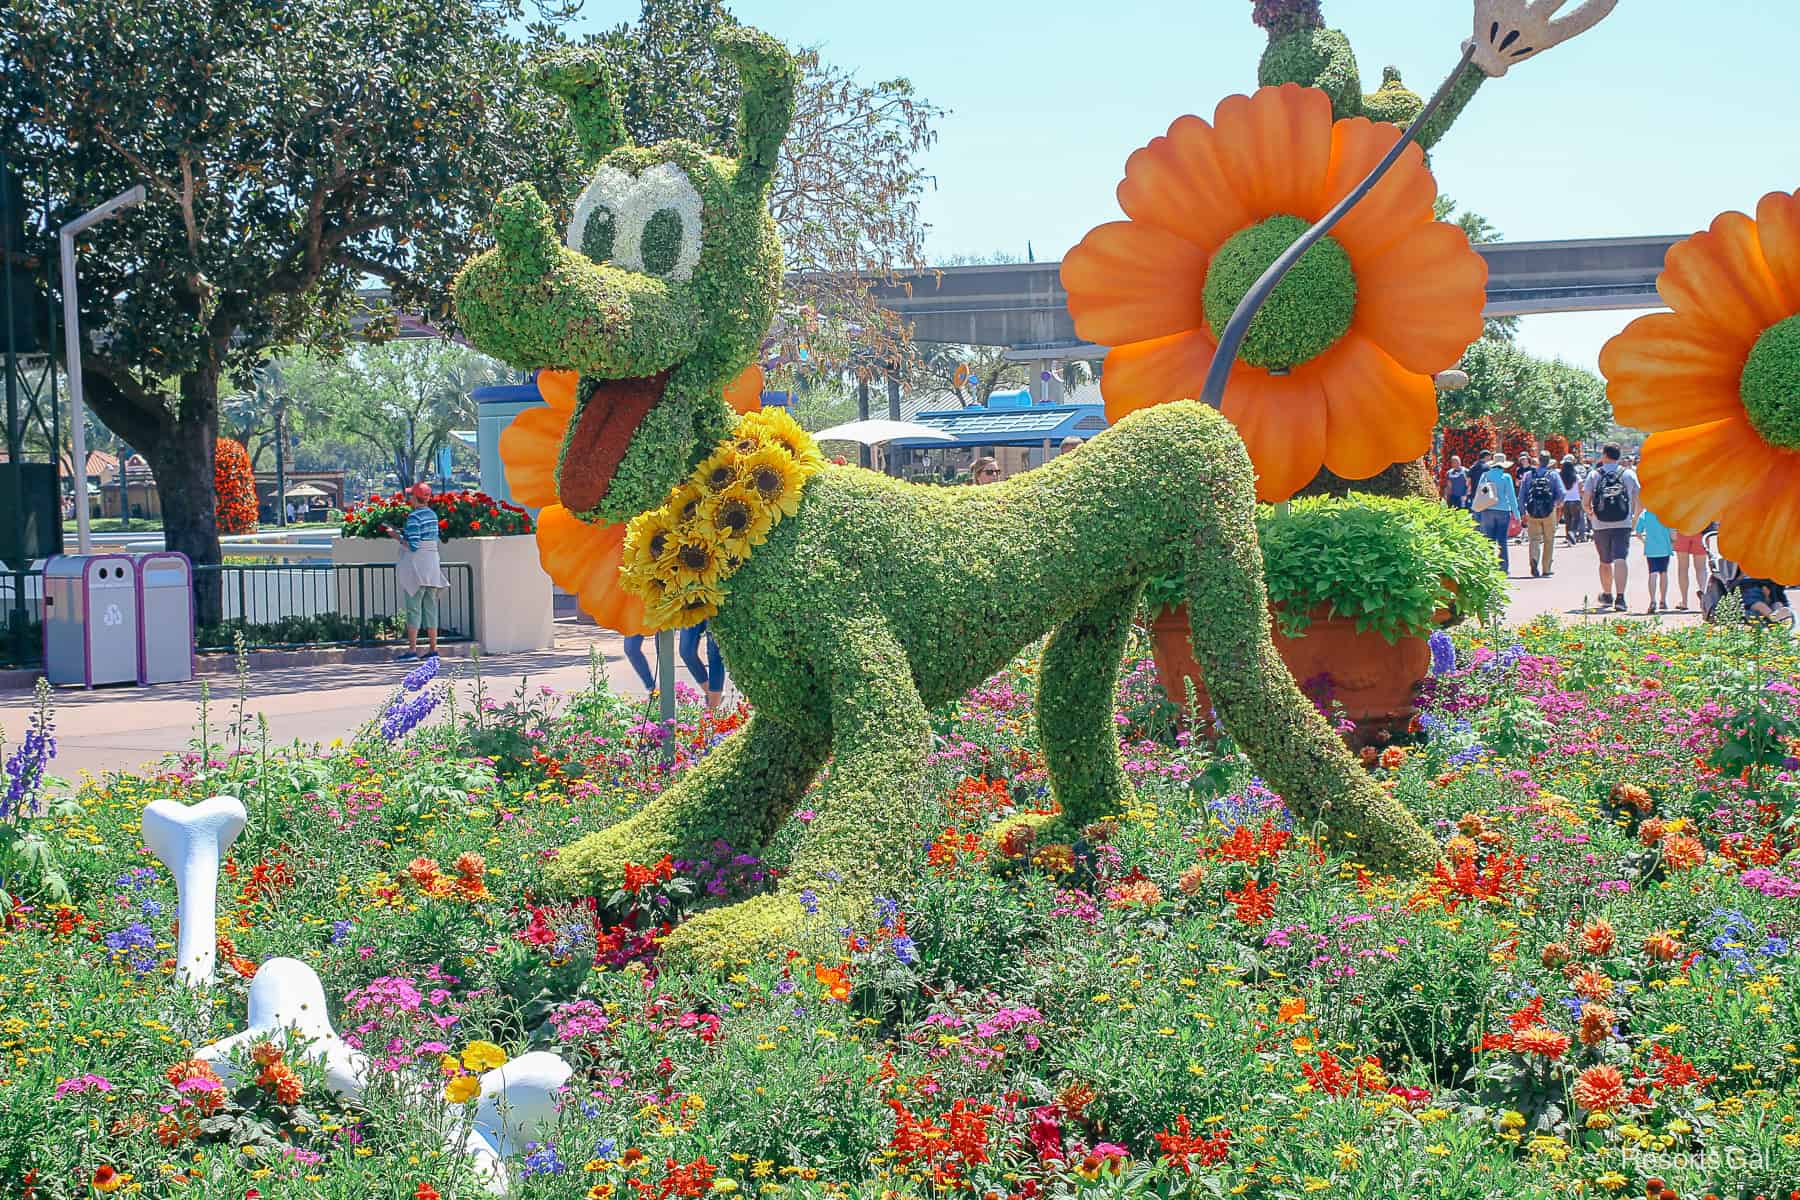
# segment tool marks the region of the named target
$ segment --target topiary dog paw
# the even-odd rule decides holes
[[[782,893],[771,893],[700,913],[681,924],[662,941],[661,961],[690,968],[718,970],[741,963],[783,954],[788,950],[822,949],[831,940],[831,922],[808,911],[797,897]]]
[[[657,863],[665,854],[680,858],[688,848],[649,811],[637,814],[606,829],[591,833],[564,847],[545,865],[544,880],[547,889],[561,895],[605,895],[622,885],[626,863],[645,865]]]

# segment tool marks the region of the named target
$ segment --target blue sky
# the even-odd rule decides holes
[[[1250,0],[898,0],[731,0],[733,13],[794,45],[809,45],[868,80],[906,75],[928,100],[949,109],[926,164],[935,180],[923,203],[932,255],[1034,250],[1039,259],[1057,258],[1093,225],[1119,216],[1113,193],[1127,155],[1185,112],[1209,117],[1222,95],[1252,89],[1264,35],[1249,22]],[[1484,214],[1511,240],[1693,232],[1727,208],[1750,210],[1767,191],[1800,189],[1800,72],[1793,67],[1794,0],[1621,0],[1617,11],[1593,31],[1489,83],[1433,155],[1440,190]],[[1350,34],[1367,91],[1379,84],[1383,65],[1398,65],[1412,90],[1429,95],[1455,60],[1471,23],[1468,0],[1325,0],[1326,20]],[[1602,344],[1635,314],[1605,313],[1528,318],[1521,337],[1533,351],[1592,366]],[[638,0],[588,0],[583,25],[601,27],[636,18]]]

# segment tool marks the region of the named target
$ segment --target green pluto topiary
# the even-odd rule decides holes
[[[756,715],[694,771],[626,821],[567,846],[545,872],[551,887],[587,893],[618,885],[625,863],[696,856],[721,837],[743,850],[759,848],[785,820],[829,755],[832,775],[779,893],[704,913],[675,930],[665,949],[675,956],[714,962],[803,943],[829,944],[842,926],[865,920],[875,897],[905,893],[918,865],[919,784],[929,743],[928,708],[965,693],[1047,632],[1038,715],[1063,835],[1133,803],[1110,721],[1110,698],[1141,587],[1158,572],[1180,577],[1194,618],[1195,643],[1222,721],[1298,816],[1376,867],[1423,869],[1437,858],[1437,844],[1364,773],[1295,685],[1270,643],[1249,457],[1230,423],[1208,408],[1186,401],[1135,413],[1073,454],[1004,484],[962,490],[912,486],[857,468],[827,468],[808,479],[798,505],[721,585],[725,597],[711,627]],[[546,209],[530,188],[511,188],[499,204],[498,246],[466,267],[455,288],[460,316],[477,346],[520,367],[580,371],[582,378],[556,478],[564,504],[588,519],[623,520],[659,505],[732,427],[721,389],[751,358],[769,324],[780,280],[780,254],[766,204],[775,153],[792,110],[793,65],[777,44],[760,33],[734,28],[723,47],[745,79],[742,151],[736,161],[709,158],[680,140],[650,149],[617,146],[615,116],[586,91],[573,112],[602,161],[577,213],[610,213],[609,262],[559,246]],[[637,188],[671,186],[673,167],[704,201],[691,275],[655,275]],[[558,79],[600,80],[563,63]],[[583,228],[570,230],[569,241],[594,247]]]

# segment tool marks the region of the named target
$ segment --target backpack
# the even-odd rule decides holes
[[[1497,506],[1499,502],[1496,488],[1491,480],[1483,480],[1474,495],[1472,510],[1478,514],[1483,513]]]
[[[1557,504],[1557,491],[1552,482],[1549,469],[1541,467],[1534,471],[1526,490],[1524,506],[1528,515],[1538,518],[1548,517],[1555,512]]]
[[[1632,509],[1631,496],[1626,482],[1624,467],[1612,471],[1600,470],[1598,483],[1595,489],[1592,506],[1595,517],[1602,522],[1622,522],[1630,520]]]

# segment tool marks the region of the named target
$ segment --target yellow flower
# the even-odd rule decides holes
[[[696,525],[684,529],[678,539],[671,555],[669,573],[663,576],[685,592],[693,584],[710,587],[718,583],[723,567],[723,557],[710,535],[710,531]]]
[[[763,504],[754,490],[744,485],[735,485],[704,501],[701,511],[701,519],[716,532],[721,547],[741,557],[751,547],[761,545],[767,538],[774,521],[774,511]]]
[[[1501,1117],[1500,1125],[1504,1129],[1514,1130],[1524,1128],[1527,1122],[1523,1114],[1515,1110],[1507,1110]]]
[[[680,523],[666,509],[656,509],[639,515],[631,521],[624,541],[622,573],[625,578],[650,576],[659,562],[669,555]]]
[[[1327,1180],[1316,1176],[1308,1175],[1304,1177],[1303,1191],[1309,1193],[1317,1192],[1329,1189],[1333,1185]]]
[[[1594,1182],[1599,1186],[1611,1191],[1617,1191],[1626,1186],[1629,1180],[1616,1170],[1607,1172],[1596,1178]]]
[[[508,1061],[508,1056],[500,1047],[490,1042],[479,1040],[468,1043],[462,1053],[462,1064],[470,1071],[479,1072],[499,1067]]]
[[[768,446],[750,456],[744,463],[746,481],[764,503],[784,516],[791,516],[798,508],[806,475],[792,456],[778,447]]]
[[[464,1104],[475,1098],[480,1090],[480,1083],[477,1076],[470,1074],[461,1074],[447,1081],[444,1091],[445,1100],[452,1104]]]
[[[729,443],[717,450],[698,467],[694,474],[694,482],[708,495],[716,495],[737,484],[743,476],[738,454]]]
[[[1335,1149],[1334,1156],[1339,1168],[1346,1171],[1354,1171],[1360,1164],[1361,1150],[1353,1144],[1346,1142],[1340,1142]]]

